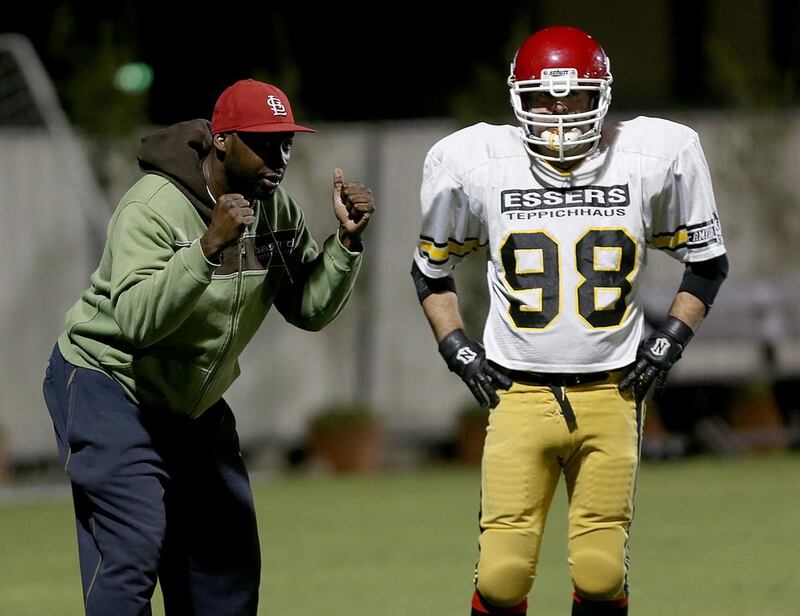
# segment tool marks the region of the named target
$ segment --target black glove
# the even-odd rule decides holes
[[[644,399],[655,380],[655,398],[660,397],[665,384],[668,372],[673,365],[681,356],[683,350],[691,339],[694,333],[691,328],[676,317],[669,317],[667,323],[660,329],[655,331],[645,340],[640,344],[637,354],[637,360],[631,371],[623,377],[619,385],[621,391],[633,386],[636,397],[640,400]]]
[[[494,408],[500,401],[495,391],[495,387],[506,390],[512,386],[512,380],[488,364],[483,346],[479,343],[468,338],[462,329],[457,329],[446,336],[439,344],[439,351],[451,371],[459,375],[469,388],[478,402],[483,407],[487,406]]]

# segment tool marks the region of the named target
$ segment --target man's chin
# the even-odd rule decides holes
[[[270,198],[276,191],[277,187],[273,187],[269,188],[260,184],[252,191],[252,198],[259,200],[264,200]]]

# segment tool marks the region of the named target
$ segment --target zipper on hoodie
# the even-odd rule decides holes
[[[217,356],[217,360],[212,366],[200,392],[196,397],[194,403],[189,411],[189,415],[193,417],[194,411],[202,400],[210,386],[213,382],[219,367],[224,362],[229,348],[235,336],[235,324],[238,317],[242,295],[242,289],[244,281],[244,275],[243,268],[246,251],[245,238],[243,233],[239,240],[239,260],[234,299],[234,308],[230,316],[229,327],[229,335]]]

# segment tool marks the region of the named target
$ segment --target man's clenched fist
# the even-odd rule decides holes
[[[206,257],[211,261],[216,261],[219,254],[224,248],[238,241],[247,226],[254,222],[254,212],[248,200],[241,194],[235,193],[221,195],[218,199],[212,213],[211,221],[205,234],[200,238],[201,246]]]

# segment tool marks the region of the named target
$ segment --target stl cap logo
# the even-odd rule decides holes
[[[468,347],[463,347],[457,351],[456,357],[459,361],[466,365],[470,363],[476,359],[477,355],[473,350]]]
[[[273,115],[278,116],[287,116],[286,108],[283,103],[279,98],[274,95],[270,95],[267,99],[267,105],[272,109]]]
[[[670,343],[667,339],[662,337],[655,340],[650,350],[655,356],[661,357],[665,355],[671,346]]]

